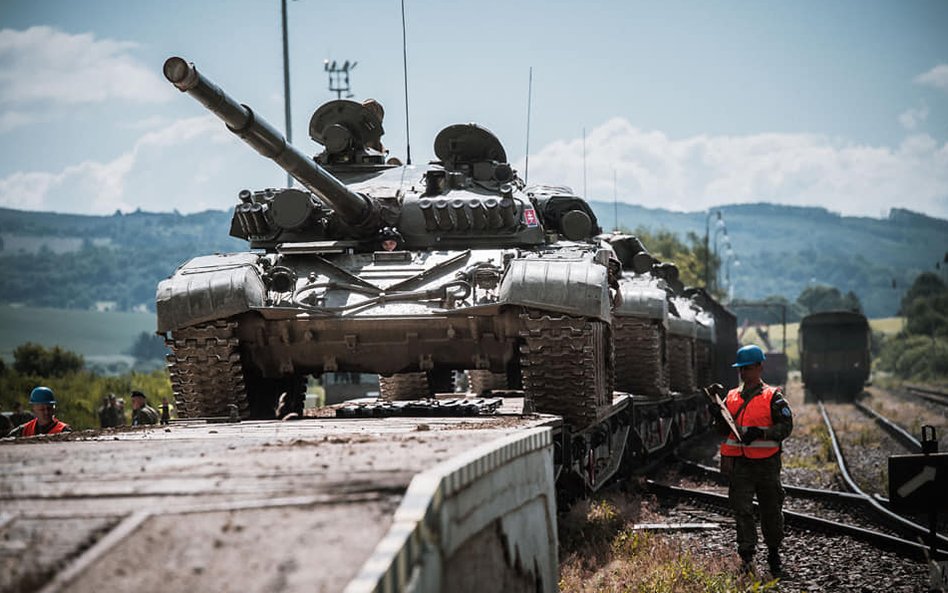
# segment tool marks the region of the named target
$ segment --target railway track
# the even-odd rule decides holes
[[[905,384],[904,387],[912,395],[926,400],[943,406],[948,406],[948,391],[942,390],[911,384]]]
[[[804,513],[783,510],[786,523],[794,526],[833,535],[841,535],[854,538],[879,548],[919,562],[925,562],[928,558],[928,546],[912,540],[834,520],[830,520]],[[647,479],[646,484],[649,491],[657,495],[690,499],[699,503],[725,509],[730,508],[727,495],[699,489],[671,485]],[[941,553],[948,557],[948,551],[941,550]]]
[[[918,524],[888,509],[886,500],[881,497],[868,494],[854,480],[849,470],[835,429],[822,401],[818,401],[820,412],[830,438],[832,450],[842,478],[850,492],[862,498],[864,502],[882,523],[907,537],[919,538],[923,541],[929,539],[930,529]],[[940,534],[937,537],[937,548],[941,554],[948,552],[948,538]]]
[[[908,450],[913,453],[919,453],[923,450],[920,441],[900,425],[873,409],[858,401],[854,401],[854,406],[862,413],[876,421],[879,426],[893,437],[898,442]]]

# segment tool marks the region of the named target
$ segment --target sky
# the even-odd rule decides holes
[[[571,186],[589,198],[696,212],[725,204],[761,202],[823,207],[847,215],[884,217],[893,206],[948,219],[948,3],[941,0],[735,1],[460,1],[405,0],[411,152],[415,165],[431,160],[436,132],[453,123],[476,122],[492,130],[505,146],[510,161],[529,182]],[[165,58],[178,54],[281,131],[285,129],[279,0],[134,1],[3,0],[0,4],[0,207],[103,215],[134,210],[191,212],[232,207],[240,190],[283,186],[285,174],[230,134],[221,123],[165,81],[160,71]],[[320,152],[307,134],[309,115],[330,98],[323,60],[358,61],[351,78],[353,99],[377,98],[386,108],[384,145],[395,155],[405,157],[406,127],[401,38],[401,6],[397,0],[350,2],[288,1],[293,144],[308,154]],[[528,161],[528,90],[532,67]]]

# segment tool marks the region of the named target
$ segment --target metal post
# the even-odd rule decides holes
[[[586,132],[584,127],[582,131],[583,145],[583,198],[588,200],[589,198],[587,190],[587,180],[586,157]]]
[[[529,151],[530,131],[532,99],[532,66],[529,67],[528,84],[528,94],[527,117],[526,149],[524,173],[524,183],[528,183],[529,163]]]
[[[617,194],[617,172],[614,168],[614,231],[617,232],[619,231],[618,209]]]
[[[405,103],[406,125],[406,165],[412,165],[410,149],[410,130],[408,80],[407,65],[407,37],[405,11],[405,5],[404,0],[401,0],[401,10],[403,42],[403,64],[404,86]]]
[[[291,114],[290,95],[290,83],[288,45],[287,14],[287,0],[281,0],[282,16],[282,32],[283,54],[284,82],[285,120],[287,142],[292,144]],[[287,177],[287,187],[293,187],[293,177],[288,172]]]
[[[705,273],[705,290],[710,293],[710,245],[709,247],[710,221],[712,213],[709,211],[706,217],[706,230],[704,243],[705,251],[704,255]]]
[[[782,322],[783,342],[783,346],[782,351],[785,356],[786,354],[787,339],[786,335],[787,323],[786,317],[787,309],[786,303],[781,306],[782,310]]]

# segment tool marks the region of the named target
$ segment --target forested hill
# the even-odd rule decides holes
[[[230,216],[228,212],[210,211],[194,214],[136,212],[109,216],[85,216],[0,209],[0,302],[71,308],[88,308],[113,305],[122,311],[144,306],[153,309],[156,282],[172,273],[176,266],[195,255],[244,249],[246,244],[228,236]],[[842,217],[822,209],[757,204],[721,207],[731,244],[742,265],[729,265],[736,297],[754,299],[778,293],[793,301],[810,281],[857,293],[870,316],[894,315],[902,294],[919,272],[933,269],[948,249],[948,221],[896,209],[885,219]],[[619,225],[628,228],[668,229],[685,237],[691,231],[703,238],[707,216],[706,212],[682,213],[619,204]],[[601,224],[606,229],[614,227],[612,203],[592,202]],[[724,233],[717,233],[718,250],[724,251]],[[711,241],[713,249],[716,217],[712,214]]]
[[[710,219],[710,245],[714,249],[717,218],[715,212],[721,210],[729,241],[741,264],[729,266],[735,298],[758,299],[770,295],[782,295],[792,302],[809,283],[834,286],[844,293],[852,291],[859,297],[868,316],[883,317],[896,314],[902,295],[921,271],[937,271],[934,266],[940,262],[943,274],[948,272],[943,261],[948,250],[948,220],[934,218],[903,209],[892,209],[887,218],[845,217],[822,208],[782,206],[768,203],[714,207]],[[706,212],[684,213],[619,204],[619,226],[631,229],[645,227],[653,231],[663,228],[685,237],[692,231],[703,241],[709,216]],[[613,204],[593,201],[592,205],[603,229],[612,229],[615,223]],[[717,232],[718,253],[726,252],[724,232]]]
[[[247,244],[228,236],[230,215],[220,211],[209,211],[188,215],[138,212],[108,216],[87,216],[0,209],[0,273],[4,279],[0,286],[0,302],[64,308],[114,307],[119,310],[154,309],[155,290],[158,282],[172,273],[178,265],[199,254],[240,250]]]

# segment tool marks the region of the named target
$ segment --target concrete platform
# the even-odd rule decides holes
[[[545,441],[526,447],[516,438],[555,421],[551,417],[507,415],[479,418],[306,419],[290,422],[244,422],[236,424],[175,423],[168,427],[80,433],[65,436],[0,442],[0,591],[68,591],[105,593],[113,591],[342,591],[358,574],[371,580],[374,569],[382,576],[392,568],[365,569],[368,558],[385,559],[379,542],[392,540],[393,522],[407,517],[403,496],[417,474],[424,474],[435,489],[411,504],[425,504],[419,523],[436,508],[453,508],[421,498],[456,497],[482,516],[470,536],[485,537],[475,530],[505,519],[506,510],[491,518],[490,490],[478,491],[477,482],[491,479],[490,473],[536,451],[541,461],[552,456]],[[526,499],[540,498],[552,509],[551,491],[520,489]],[[526,475],[539,465],[533,461],[516,472]],[[430,591],[441,588],[429,575]],[[552,557],[555,565],[555,516]],[[480,491],[470,502],[462,498]],[[546,481],[545,474],[532,481]]]

